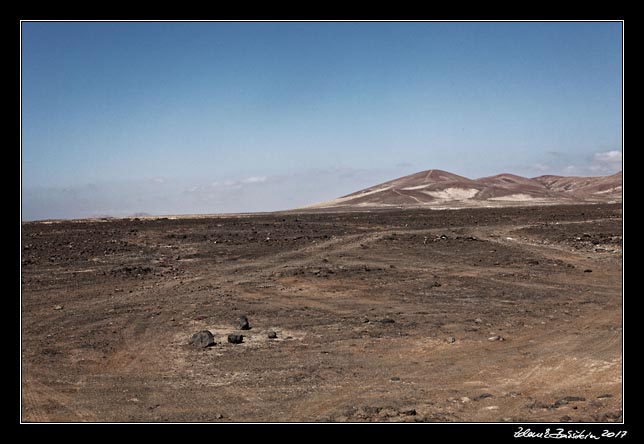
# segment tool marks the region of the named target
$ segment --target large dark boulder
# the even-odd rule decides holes
[[[214,337],[212,333],[208,330],[204,330],[193,334],[189,344],[198,348],[206,348],[215,345]]]
[[[241,315],[238,319],[236,325],[239,330],[250,330],[250,325],[247,316],[243,315]]]
[[[243,342],[243,336],[244,335],[231,333],[231,334],[228,335],[228,342],[234,344],[239,344]]]

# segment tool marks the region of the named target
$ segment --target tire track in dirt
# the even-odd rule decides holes
[[[77,402],[69,395],[65,394],[31,378],[27,378],[22,387],[23,409],[23,420],[31,422],[42,422],[75,421],[89,422],[96,421],[96,416],[88,410],[79,406]],[[50,414],[44,411],[45,404],[53,404],[62,407],[62,412],[56,408],[56,414]]]
[[[297,266],[302,266],[307,265],[319,259],[316,255],[326,251],[332,252],[334,254],[346,252],[359,247],[360,243],[364,243],[369,241],[369,239],[375,239],[385,234],[380,233],[363,233],[352,235],[339,236],[324,242],[316,242],[315,245],[306,245],[294,251],[287,251],[255,262],[251,265],[233,266],[230,270],[239,273],[243,273],[256,270],[261,270],[267,272],[271,272],[289,265],[295,262]]]
[[[43,412],[41,407],[42,401],[38,393],[34,389],[35,382],[31,380],[28,380],[22,383],[21,391],[22,399],[22,421],[29,422],[45,422],[49,420],[48,415]]]
[[[541,225],[529,224],[516,226],[508,225],[502,225],[491,227],[486,227],[480,228],[475,231],[479,237],[493,243],[504,245],[521,245],[525,247],[530,251],[534,251],[543,256],[552,259],[567,261],[573,261],[583,264],[589,264],[593,262],[586,259],[588,255],[585,251],[572,249],[563,245],[558,245],[552,242],[547,244],[537,243],[534,239],[518,237],[516,233],[528,228],[538,227]],[[578,220],[569,222],[563,222],[559,223],[568,225],[579,224]],[[599,219],[595,222],[603,222],[610,219]],[[496,228],[491,234],[489,228]]]
[[[367,413],[367,420],[381,421],[414,419],[381,415],[365,407],[416,408],[419,418],[433,421],[470,420],[497,421],[503,417],[555,421],[567,413],[576,419],[613,411],[620,396],[619,382],[621,331],[616,258],[593,253],[558,251],[557,246],[531,245],[529,239],[505,240],[516,227],[491,213],[485,220],[503,224],[479,226],[478,211],[467,225],[459,225],[470,213],[400,213],[339,219],[314,218],[298,232],[310,240],[295,239],[288,226],[275,235],[276,245],[240,242],[221,249],[176,237],[177,246],[195,247],[195,261],[175,263],[181,271],[121,280],[109,276],[86,281],[44,282],[29,288],[23,308],[27,322],[23,334],[32,344],[22,361],[40,385],[25,377],[23,418],[33,421],[63,420],[84,421],[92,415],[78,406],[88,407],[104,420],[166,421],[219,420],[230,421],[360,419],[354,408]],[[486,244],[461,241],[433,245],[446,261],[423,246],[423,236],[445,234],[450,238],[467,235],[515,247],[517,251],[498,251],[504,266],[492,266]],[[534,400],[550,403],[564,395],[584,396],[590,401],[603,392],[614,396],[597,408],[579,402],[579,410],[536,410],[525,407]],[[250,315],[253,328],[244,344],[231,346],[224,341],[233,317],[242,312]],[[210,328],[223,343],[205,351],[186,346],[193,332]],[[574,262],[576,269],[544,263],[529,268],[525,256],[534,254]],[[64,328],[46,341],[42,326],[64,318]],[[424,289],[436,273],[443,286],[426,297]],[[402,242],[391,244],[378,240],[393,233],[406,235]],[[539,296],[539,291],[521,292],[527,286],[544,289],[544,298],[526,299],[517,293]],[[247,238],[256,227],[224,227]],[[205,227],[185,224],[176,234],[204,231]],[[487,341],[489,330],[504,335],[505,341]],[[167,233],[161,225],[147,236],[153,240]],[[470,329],[477,315],[484,319],[480,332]],[[316,276],[317,269],[335,268],[331,276]],[[549,208],[539,220],[527,215],[520,222],[549,219]],[[280,339],[268,341],[266,331],[277,330]],[[65,310],[52,312],[53,307],[64,299]],[[473,400],[484,391],[494,397]],[[50,245],[42,254],[44,258],[56,248]],[[395,323],[380,323],[385,316],[395,319]],[[584,262],[595,272],[583,274]],[[146,259],[154,267],[156,252]],[[568,213],[577,218],[577,208]],[[467,395],[472,401],[457,401]]]

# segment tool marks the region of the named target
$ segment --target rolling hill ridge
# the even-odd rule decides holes
[[[378,207],[429,207],[441,208],[526,205],[537,205],[603,202],[622,202],[622,171],[609,176],[585,177],[545,175],[531,178],[505,173],[476,179],[472,179],[442,170],[431,169],[395,179],[328,201],[306,206],[307,209],[323,208]]]

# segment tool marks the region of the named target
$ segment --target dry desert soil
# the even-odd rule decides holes
[[[39,222],[22,223],[21,352],[22,421],[157,422],[369,421],[484,422],[621,422],[622,418],[622,205],[585,205],[449,210],[392,210],[353,212],[276,213],[238,216]],[[203,349],[189,344],[192,334],[209,329],[216,344]],[[243,314],[249,318],[251,330],[238,331],[234,321]],[[227,342],[230,332],[245,335],[241,345]]]

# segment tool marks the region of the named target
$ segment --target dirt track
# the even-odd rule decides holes
[[[275,214],[244,217],[124,220],[22,224],[22,419],[31,421],[621,421],[622,327],[622,224],[620,204],[446,211],[415,210],[350,213]],[[252,327],[242,344],[227,344],[236,316],[247,314]],[[197,350],[187,344],[192,334],[207,328],[215,335],[216,346]],[[277,339],[267,339],[268,331],[276,331]]]

